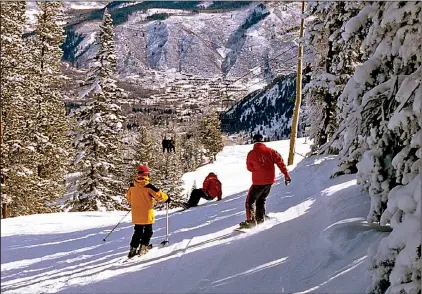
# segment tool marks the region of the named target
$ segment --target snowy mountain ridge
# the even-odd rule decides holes
[[[206,77],[232,76],[236,77],[247,73],[249,69],[257,67],[262,69],[261,77],[273,77],[277,73],[291,67],[284,64],[267,64],[269,60],[291,47],[283,56],[294,57],[296,45],[294,40],[297,33],[299,17],[299,7],[297,3],[278,4],[269,2],[213,2],[205,4],[201,2],[173,2],[147,1],[127,3],[111,2],[107,6],[113,17],[115,24],[118,59],[118,71],[122,76],[142,74],[150,69],[165,70],[173,68],[180,72]],[[77,67],[86,67],[98,49],[95,40],[101,18],[101,10],[95,10],[75,18],[66,28],[67,37],[64,44],[65,59]]]

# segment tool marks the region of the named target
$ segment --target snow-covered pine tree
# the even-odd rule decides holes
[[[372,262],[373,282],[368,291],[372,293],[420,293],[421,263],[421,231],[420,227],[421,189],[420,179],[416,176],[420,171],[421,97],[422,93],[421,85],[422,43],[420,37],[422,33],[421,24],[422,2],[376,2],[363,8],[358,15],[345,25],[344,42],[351,42],[350,37],[363,27],[369,27],[363,31],[368,32],[361,46],[365,61],[356,71],[345,87],[340,100],[345,102],[342,111],[345,129],[343,135],[343,160],[350,162],[357,160],[358,180],[368,190],[371,197],[371,209],[368,216],[368,221],[379,221],[383,224],[390,223],[393,229],[392,233],[381,242],[378,248],[374,247],[370,249],[369,254]]]
[[[30,185],[35,169],[34,153],[35,149],[30,139],[30,130],[28,126],[33,120],[28,110],[32,107],[29,102],[28,82],[27,61],[24,57],[26,52],[22,37],[25,25],[25,19],[26,2],[18,1],[14,2],[0,2],[1,56],[1,112],[0,116],[1,128],[1,191],[2,217],[23,215],[32,212],[29,204],[33,199],[30,191],[37,187]]]
[[[313,47],[315,51],[315,62],[314,60],[311,82],[304,87],[307,117],[311,120],[306,123],[310,126],[309,135],[314,143],[311,149],[317,150],[328,141],[329,137],[333,134],[336,123],[335,119],[336,107],[334,94],[331,90],[336,78],[330,71],[332,56],[337,53],[333,51],[333,47],[329,39],[333,29],[327,23],[331,2],[310,2],[307,7],[308,13],[314,17],[313,21],[308,24],[305,35],[305,39],[308,45]]]
[[[157,145],[155,136],[151,132],[146,126],[141,126],[139,130],[133,131],[128,131],[126,140],[130,141],[129,146],[129,150],[127,151],[126,170],[126,177],[130,182],[136,178],[136,173],[137,167],[141,164],[147,165],[151,172],[151,174],[155,174],[154,161],[156,154],[156,150],[155,145]]]
[[[357,163],[361,158],[362,154],[360,145],[361,145],[359,133],[360,108],[357,106],[361,105],[362,97],[359,87],[356,87],[356,91],[349,95],[349,91],[343,91],[338,100],[338,103],[340,111],[338,116],[339,126],[337,133],[340,136],[334,138],[333,147],[341,149],[340,153],[341,163],[334,176],[344,174],[357,173]],[[372,10],[372,6],[367,3],[361,2],[347,2],[347,7],[353,11],[354,16],[344,23],[341,34],[341,38],[337,43],[340,52],[336,71],[338,75],[344,74],[351,71],[353,75],[357,66],[361,64],[363,60],[367,60],[368,56],[363,51],[360,47],[368,33],[370,25],[370,21],[368,17]],[[349,77],[347,87],[354,87],[348,84],[355,81]],[[356,15],[356,9],[360,11]],[[342,71],[343,66],[346,72]]]
[[[181,157],[180,138],[175,136],[176,152],[167,152],[163,153],[161,149],[161,141],[156,140],[157,144],[155,144],[154,149],[156,150],[151,166],[152,169],[151,174],[151,179],[153,183],[159,187],[171,197],[172,201],[169,207],[179,207],[180,203],[183,199],[184,187],[183,181],[181,179],[183,175],[183,165],[181,161]],[[159,203],[156,208],[161,209],[163,205]]]
[[[309,135],[314,141],[313,149],[321,151],[338,152],[338,146],[337,146],[328,141],[334,139],[338,134],[338,117],[339,110],[337,101],[344,88],[347,81],[354,72],[355,66],[359,62],[360,55],[354,46],[340,42],[341,38],[341,33],[344,29],[344,24],[358,13],[362,5],[358,3],[340,2],[310,2],[308,6],[308,13],[314,18],[309,24],[307,28],[305,38],[308,45],[313,47],[316,55],[315,62],[313,68],[311,81],[304,89],[306,96],[305,100],[306,104],[307,123],[310,127]]]
[[[363,49],[371,54],[360,70],[357,79],[368,78],[373,87],[365,91],[362,100],[362,112],[369,108],[368,114],[362,117],[362,121],[370,120],[370,131],[377,134],[379,138],[384,138],[386,133],[392,138],[385,146],[375,145],[379,148],[368,148],[363,154],[363,158],[371,156],[380,168],[376,178],[369,172],[360,172],[360,165],[365,166],[362,160],[358,165],[361,181],[369,182],[371,187],[378,187],[381,182],[382,196],[371,195],[371,211],[368,218],[379,220],[378,215],[373,212],[382,212],[380,220],[382,224],[390,223],[393,229],[392,233],[381,242],[377,251],[370,252],[373,268],[373,283],[369,290],[373,293],[421,293],[421,260],[420,256],[421,240],[421,200],[420,159],[421,155],[420,136],[421,132],[422,68],[422,2],[383,2],[372,4],[373,12],[370,16],[372,25],[363,43]]]
[[[137,132],[131,129],[127,129],[123,131],[123,140],[122,138],[124,149],[122,149],[122,156],[124,163],[124,167],[122,170],[122,179],[126,179],[126,183],[130,184],[136,176],[136,170],[140,162],[136,160],[137,154],[138,143],[137,138]]]
[[[419,55],[419,68],[413,73],[406,76],[395,96],[400,105],[394,113],[388,124],[388,128],[400,135],[400,150],[392,160],[392,165],[395,171],[396,180],[399,184],[388,193],[387,206],[381,217],[381,224],[389,224],[394,228],[390,235],[381,241],[378,248],[374,246],[368,251],[371,258],[373,274],[373,283],[370,289],[371,293],[421,293],[421,216],[422,190],[420,173],[422,150],[421,145],[422,133],[421,129],[422,113],[422,87],[421,80],[422,72],[421,59]]]
[[[194,151],[193,156],[194,154],[195,168],[197,168],[201,166],[205,163],[204,156],[204,149],[201,143],[200,133],[198,130],[199,127],[197,123],[196,125],[194,135],[193,145]]]
[[[196,130],[190,130],[181,144],[181,159],[183,164],[183,168],[184,172],[188,172],[193,171],[202,164],[201,155],[201,148]]]
[[[206,115],[200,122],[199,127],[200,136],[200,140],[202,144],[207,151],[206,156],[213,162],[216,158],[216,154],[222,150],[224,146],[223,141],[222,134],[220,128],[220,121],[217,113],[215,112]]]
[[[124,163],[121,154],[124,117],[120,107],[117,103],[119,98],[123,97],[123,90],[117,87],[114,77],[116,65],[116,57],[114,31],[111,16],[105,8],[102,26],[100,24],[99,43],[99,50],[90,68],[85,84],[85,89],[81,96],[87,99],[87,104],[79,109],[76,114],[79,124],[79,131],[75,140],[77,152],[77,157],[74,164],[81,175],[80,179],[77,183],[76,192],[73,199],[67,203],[67,207],[74,211],[128,209],[124,200],[124,194],[127,189],[127,180],[122,179],[121,169]]]
[[[140,163],[146,164],[148,166],[153,166],[153,162],[156,155],[154,149],[154,145],[157,140],[156,140],[155,136],[152,135],[150,129],[149,131],[147,127],[143,126],[139,127],[137,142],[138,142],[137,149],[137,155],[136,160]]]
[[[185,139],[183,143],[182,144],[182,153],[183,171],[186,172],[193,171],[196,167],[195,147],[193,138],[188,138],[190,139]]]
[[[36,143],[36,160],[37,164],[35,176],[31,178],[32,182],[37,188],[31,192],[31,197],[37,201],[32,201],[33,205],[31,213],[41,213],[54,211],[53,207],[56,201],[64,196],[65,190],[65,183],[64,179],[67,172],[69,153],[69,126],[61,93],[62,78],[61,67],[62,50],[60,46],[64,37],[62,28],[63,16],[62,2],[37,2],[40,12],[38,13],[35,37],[28,42],[31,54],[29,68],[31,74],[29,78],[31,93],[32,111],[36,118],[30,126],[32,137]]]
[[[184,195],[184,184],[182,180],[183,170],[179,155],[179,154],[171,152],[172,153],[165,153],[166,160],[166,164],[164,168],[163,167],[164,176],[162,189],[171,197],[172,202],[170,203],[170,207],[179,207],[181,202],[183,201]]]

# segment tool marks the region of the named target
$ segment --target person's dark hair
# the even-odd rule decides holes
[[[259,142],[263,142],[264,140],[263,136],[260,134],[255,134],[253,137],[253,143]]]

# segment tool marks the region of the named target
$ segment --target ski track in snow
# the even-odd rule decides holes
[[[250,174],[245,167],[245,159],[252,145],[227,146],[217,157],[217,161],[184,176],[185,185],[189,190],[195,180],[199,187],[210,170],[216,172],[223,183],[223,200],[219,202],[200,202],[200,206],[186,210],[174,209],[169,211],[169,245],[163,248],[156,248],[165,236],[165,216],[163,211],[158,211],[152,241],[155,247],[144,256],[122,263],[127,254],[133,229],[129,214],[105,243],[101,241],[126,212],[61,213],[29,216],[1,220],[2,240],[1,293],[8,293],[177,293],[363,293],[370,284],[367,268],[366,252],[369,245],[375,244],[388,234],[388,228],[366,223],[365,218],[369,208],[369,196],[360,192],[353,174],[329,179],[337,164],[335,156],[307,158],[303,160],[298,155],[293,166],[291,186],[284,186],[284,177],[278,177],[267,200],[267,212],[273,218],[245,233],[233,231],[245,217],[244,206],[247,191],[251,183]],[[287,161],[289,141],[269,142],[270,147],[276,148]],[[310,149],[303,139],[298,139],[296,151],[303,154]]]

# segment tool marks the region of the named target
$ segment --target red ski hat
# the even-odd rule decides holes
[[[147,166],[145,165],[139,165],[139,167],[137,169],[138,174],[149,174],[149,170]]]

